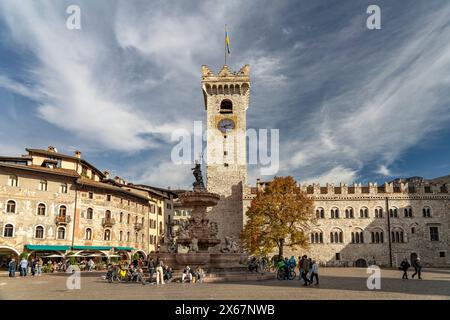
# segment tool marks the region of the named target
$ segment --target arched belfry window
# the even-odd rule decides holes
[[[220,114],[229,114],[233,113],[233,109],[232,102],[230,100],[226,99],[222,101],[220,105]]]

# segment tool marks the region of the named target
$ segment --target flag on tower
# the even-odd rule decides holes
[[[225,27],[225,42],[228,55],[229,53],[230,55],[230,42],[226,26]]]

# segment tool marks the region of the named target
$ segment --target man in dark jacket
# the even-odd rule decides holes
[[[400,269],[404,271],[403,272],[402,279],[408,279],[407,270],[409,269],[410,265],[410,264],[407,259],[406,257],[402,262],[400,266]]]
[[[17,266],[16,262],[14,258],[12,258],[8,265],[9,277],[15,277],[16,270]]]
[[[414,278],[416,274],[418,275],[418,279],[422,279],[421,276],[421,271],[422,267],[419,256],[412,262],[412,266],[414,267],[415,271],[412,275],[411,278]]]
[[[307,286],[310,281],[308,280],[307,276],[309,272],[310,268],[310,264],[309,260],[305,254],[305,258],[302,264],[302,277],[304,281],[304,282],[303,286]]]

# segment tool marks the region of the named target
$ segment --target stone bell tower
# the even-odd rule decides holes
[[[250,87],[249,66],[245,65],[237,72],[231,72],[226,64],[216,76],[207,66],[202,66],[202,88],[207,116],[207,141],[206,174],[208,191],[219,194],[221,198],[217,206],[212,209],[210,213],[211,221],[218,223],[218,237],[223,243],[225,236],[233,236],[235,240],[239,242],[240,233],[243,228],[244,219],[243,206],[243,194],[247,181],[246,127],[246,113],[249,103],[249,91]]]

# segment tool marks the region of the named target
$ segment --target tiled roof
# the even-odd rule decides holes
[[[147,202],[148,198],[147,197],[130,191],[124,189],[107,183],[92,180],[84,178],[80,178],[78,179],[77,180],[77,184],[95,187],[98,188],[114,191],[126,194],[135,197],[146,200]]]
[[[79,175],[76,171],[67,169],[57,168],[49,168],[38,166],[33,165],[31,166],[12,164],[0,163],[0,167],[4,167],[17,169],[21,170],[37,172],[42,173],[52,174],[65,176],[77,178],[79,177]]]

